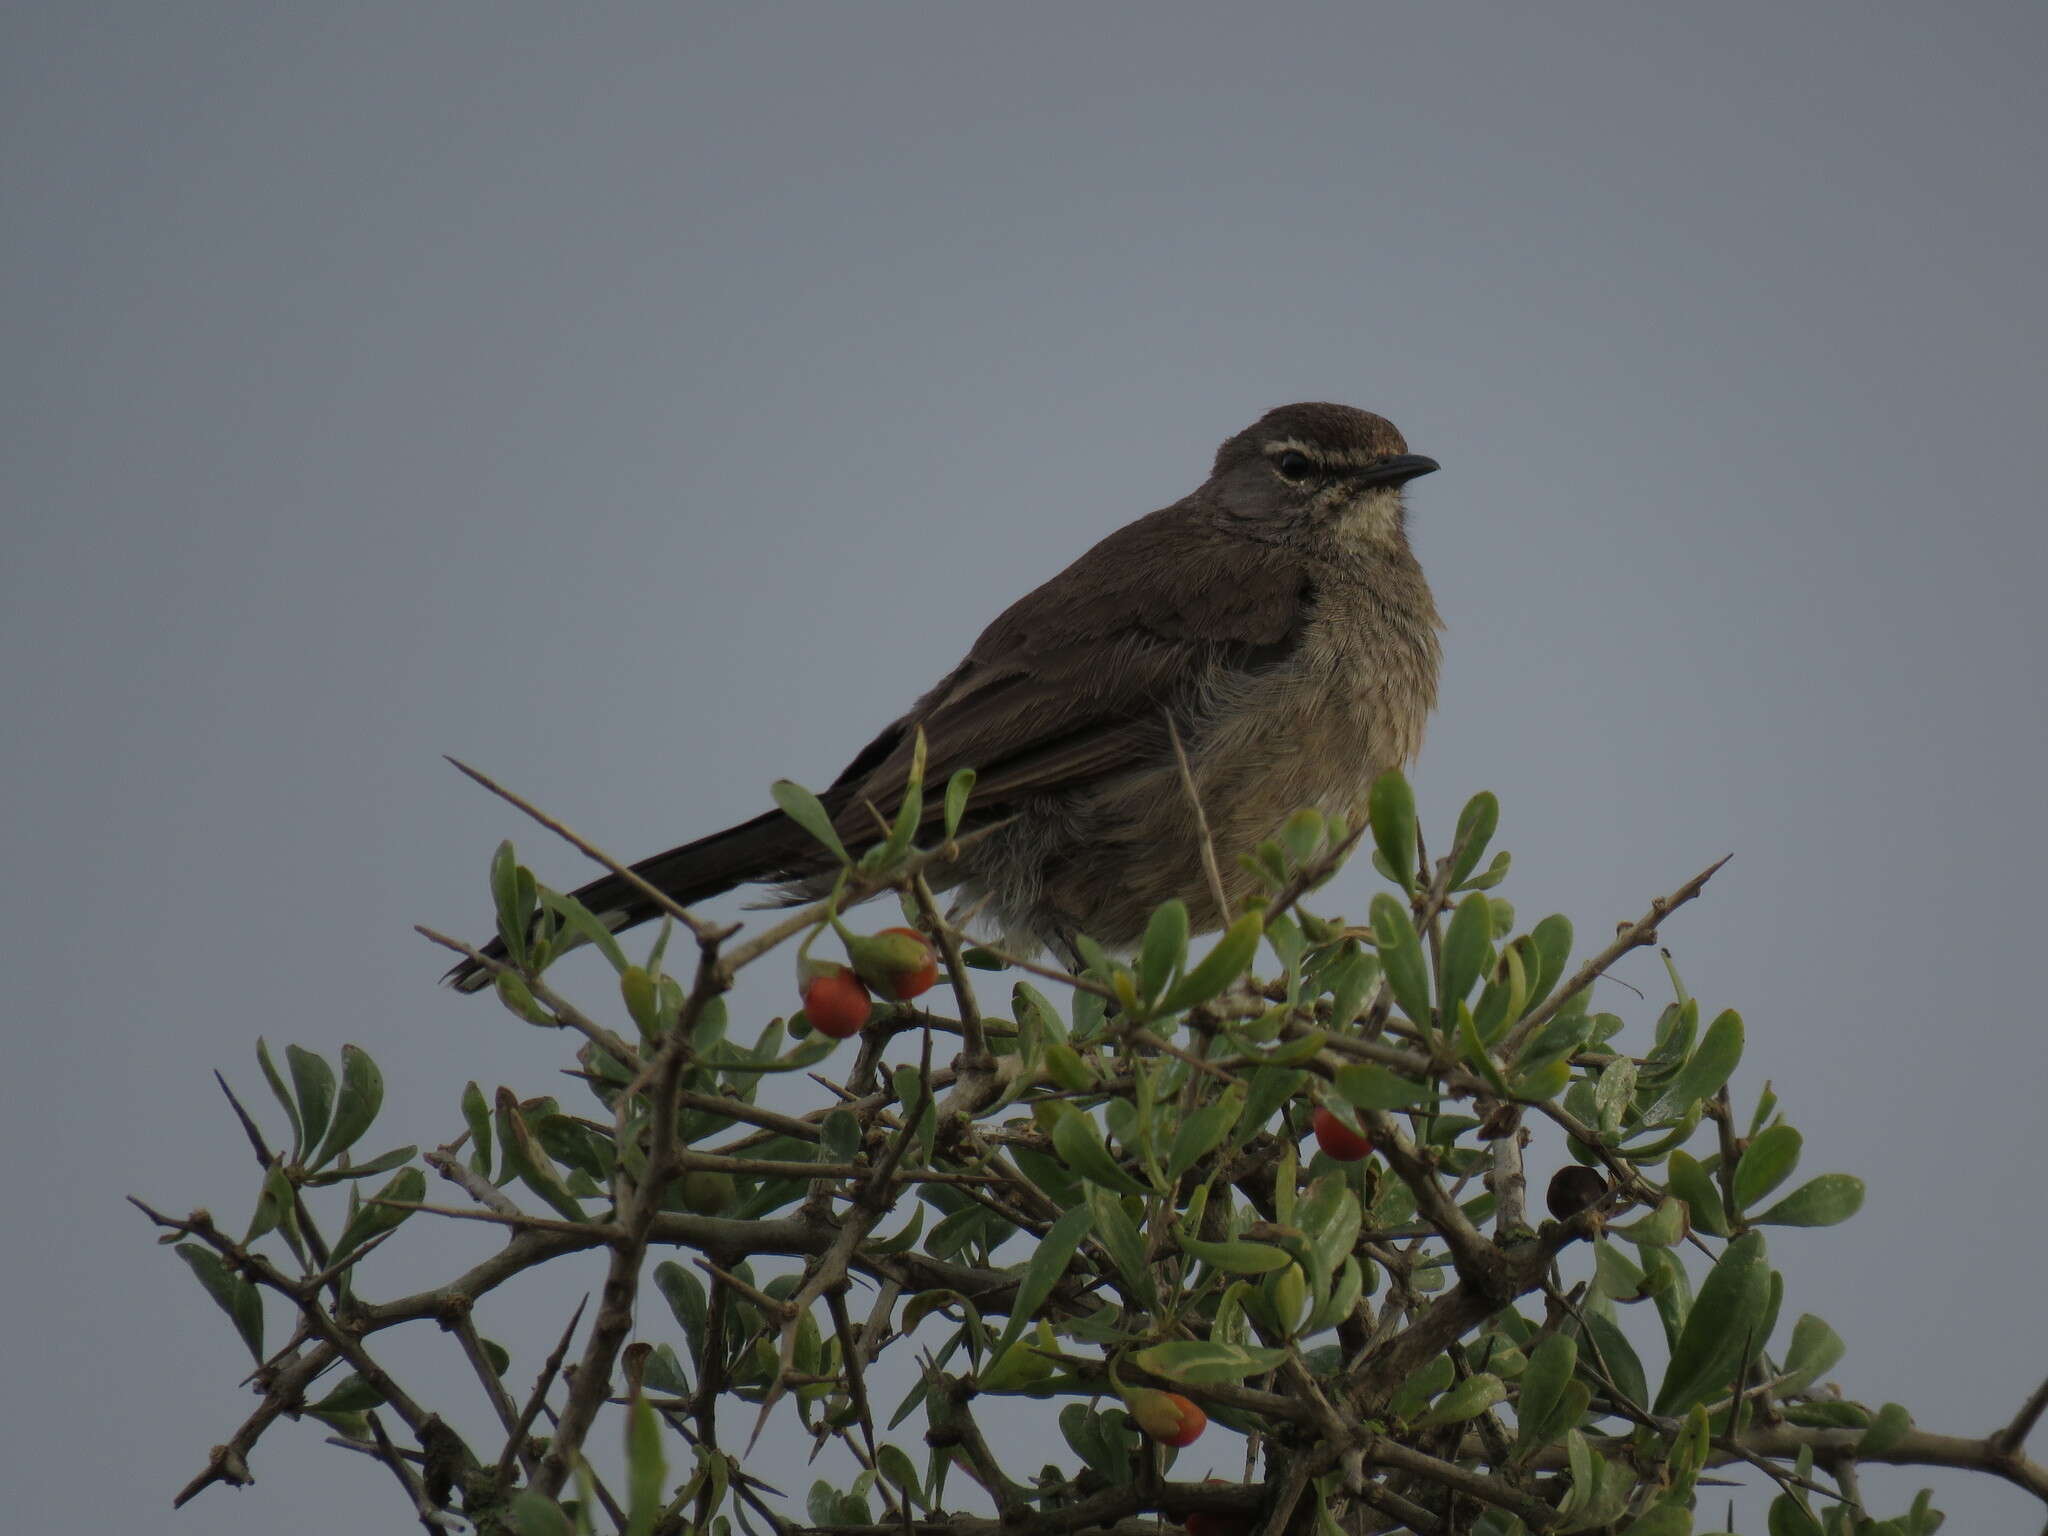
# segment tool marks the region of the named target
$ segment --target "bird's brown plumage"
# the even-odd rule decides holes
[[[1233,904],[1250,890],[1235,860],[1304,804],[1356,815],[1373,777],[1413,756],[1436,691],[1438,615],[1406,537],[1401,483],[1436,466],[1410,455],[1391,422],[1344,406],[1305,403],[1271,412],[1220,447],[1210,479],[1186,498],[1117,530],[998,617],[951,672],[857,754],[822,797],[844,841],[856,849],[876,840],[874,809],[894,813],[919,727],[927,740],[926,781],[937,786],[962,767],[978,771],[969,825],[1008,820],[943,874],[1017,941],[1052,941],[1082,931],[1111,946],[1135,942],[1153,905],[1173,895],[1187,900],[1200,927],[1219,922],[1200,867],[1194,824],[1173,758],[1169,718],[1187,750]],[[801,893],[830,869],[829,856],[778,811],[636,864],[640,875],[685,905],[745,882],[776,881]],[[654,914],[653,903],[610,875],[576,892],[588,907],[623,928]],[[481,985],[478,967],[451,972],[462,985]],[[927,825],[943,812],[936,793],[926,799]]]

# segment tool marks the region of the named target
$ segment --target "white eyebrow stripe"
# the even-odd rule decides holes
[[[1333,452],[1325,447],[1294,438],[1269,440],[1263,444],[1263,452],[1269,457],[1292,451],[1301,453],[1325,467],[1368,468],[1382,463],[1388,455],[1367,450],[1341,450]]]

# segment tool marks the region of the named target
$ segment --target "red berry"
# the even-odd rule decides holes
[[[1363,1158],[1371,1151],[1372,1145],[1368,1136],[1347,1124],[1328,1108],[1318,1106],[1313,1113],[1312,1122],[1314,1132],[1321,1149],[1330,1157],[1339,1161],[1355,1161]]]
[[[805,984],[802,995],[806,1017],[814,1030],[830,1038],[843,1039],[858,1033],[868,1020],[871,1010],[870,999],[860,979],[846,966],[833,964],[817,970]]]

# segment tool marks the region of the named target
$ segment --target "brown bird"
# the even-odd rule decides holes
[[[1382,417],[1338,404],[1280,406],[1220,445],[1208,480],[1185,498],[1119,529],[994,620],[961,663],[854,757],[821,799],[854,853],[879,840],[872,806],[894,813],[920,726],[928,740],[927,784],[939,786],[960,767],[978,771],[966,828],[1006,822],[934,876],[1017,945],[1071,947],[1078,931],[1113,949],[1134,945],[1159,902],[1182,897],[1197,932],[1220,925],[1172,742],[1177,731],[1214,841],[1226,896],[1234,907],[1258,884],[1237,860],[1305,805],[1359,822],[1374,778],[1414,758],[1437,693],[1440,617],[1406,534],[1405,482],[1438,469]],[[635,873],[685,906],[749,882],[776,882],[792,901],[824,893],[835,862],[779,809],[639,862]],[[643,894],[609,874],[574,895],[615,930],[659,915]],[[449,974],[463,991],[488,984],[484,968],[467,961]],[[927,830],[943,815],[941,795],[926,797]]]

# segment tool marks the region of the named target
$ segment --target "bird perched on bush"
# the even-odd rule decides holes
[[[1440,618],[1408,538],[1404,486],[1440,466],[1409,450],[1391,421],[1341,404],[1300,403],[1275,409],[1219,446],[1208,480],[1182,499],[1120,528],[998,616],[955,668],[861,750],[820,797],[841,839],[856,853],[880,837],[872,807],[891,812],[901,796],[918,731],[927,739],[927,783],[971,766],[978,775],[965,828],[1005,823],[930,874],[1020,947],[1070,946],[1077,932],[1115,949],[1136,943],[1157,904],[1181,897],[1198,932],[1222,924],[1203,866],[1200,834],[1174,751],[1177,733],[1215,846],[1226,899],[1235,906],[1256,884],[1236,861],[1304,806],[1360,822],[1373,779],[1413,758],[1437,693]],[[643,860],[633,870],[676,902],[690,905],[745,883],[773,882],[792,900],[829,890],[836,860],[780,809]],[[611,874],[573,894],[617,930],[658,915],[654,902]],[[449,974],[466,991],[487,983],[485,969],[468,961]],[[936,825],[944,808],[931,796],[924,819]]]

